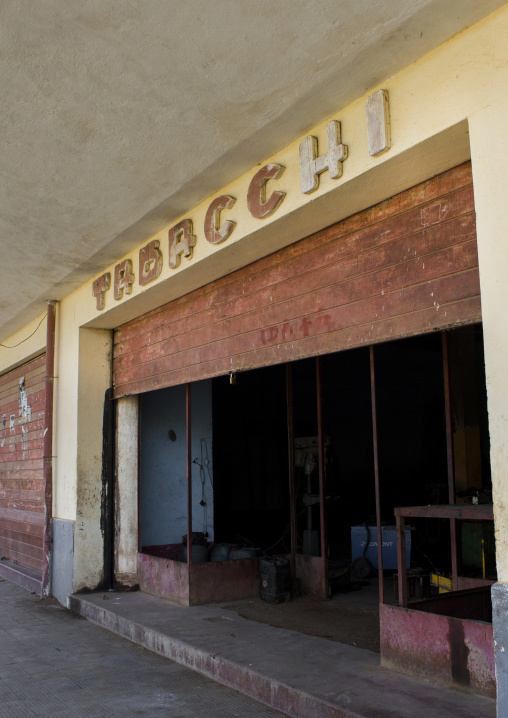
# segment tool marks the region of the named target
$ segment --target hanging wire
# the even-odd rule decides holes
[[[208,516],[206,493],[205,489],[207,477],[213,491],[213,483],[209,467],[210,460],[209,462],[207,443],[205,438],[201,436],[200,443],[200,460],[194,459],[193,463],[199,466],[201,487],[201,499],[200,504],[203,508],[203,519],[204,521],[203,532],[207,536]]]
[[[210,460],[209,462],[207,443],[205,438],[201,436],[200,444],[201,442],[201,462],[204,468],[204,472],[206,472],[209,480],[209,482],[213,490],[213,483],[209,468]]]
[[[0,347],[11,349],[15,348],[19,346],[23,343],[25,342],[33,336],[37,331],[46,317],[47,317],[47,312],[42,318],[37,326],[33,332],[27,337],[16,344],[11,346],[10,346],[0,343]]]

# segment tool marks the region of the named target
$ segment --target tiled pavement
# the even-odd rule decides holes
[[[0,718],[69,718],[73,717],[110,718],[137,716],[169,716],[173,718],[275,718],[281,714],[237,692],[173,662],[152,653],[96,626],[61,606],[53,599],[42,600],[21,587],[2,580],[0,586]]]

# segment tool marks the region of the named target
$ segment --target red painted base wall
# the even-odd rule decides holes
[[[150,555],[138,553],[138,579],[141,590],[152,595],[176,601],[183,605],[201,605],[215,602],[248,598],[258,595],[259,567],[259,558],[245,559],[230,561],[196,563],[190,566],[186,563]]]
[[[495,698],[496,690],[493,635],[492,624],[481,621],[476,621],[419,611],[414,609],[383,605],[380,610],[381,666],[420,678],[426,678],[435,682],[467,687],[479,694]]]

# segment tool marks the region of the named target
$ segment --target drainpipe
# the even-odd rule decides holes
[[[52,489],[53,477],[52,466],[53,444],[53,397],[55,342],[55,327],[56,301],[49,301],[47,311],[46,363],[45,368],[45,402],[44,425],[43,454],[44,488],[45,519],[43,541],[43,560],[41,590],[41,598],[48,594],[50,575],[51,543],[52,505],[53,494]]]

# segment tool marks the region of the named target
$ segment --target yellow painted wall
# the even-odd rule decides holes
[[[269,188],[285,191],[287,195],[281,206],[272,216],[262,220],[254,219],[248,211],[246,202],[248,186],[259,166],[229,185],[220,189],[215,196],[228,194],[238,198],[235,207],[223,213],[223,217],[238,223],[229,239],[218,245],[209,245],[204,236],[203,227],[205,214],[212,197],[184,215],[172,219],[164,230],[151,237],[140,237],[139,249],[152,239],[159,239],[164,256],[164,266],[159,279],[143,288],[138,285],[138,249],[117,260],[131,258],[136,279],[131,295],[115,302],[112,288],[106,295],[106,308],[102,311],[95,310],[91,281],[82,287],[81,317],[94,326],[112,328],[125,321],[251,261],[305,236],[315,230],[337,221],[463,161],[470,156],[467,121],[472,115],[499,98],[500,88],[506,87],[508,79],[507,54],[508,12],[505,8],[461,34],[381,85],[390,92],[392,148],[376,158],[368,155],[365,105],[367,94],[346,108],[338,109],[330,119],[339,119],[342,125],[342,141],[349,146],[349,156],[343,166],[344,174],[340,180],[330,179],[327,172],[321,174],[319,190],[309,195],[302,194],[299,183],[299,140],[265,161],[284,165],[286,169],[280,180],[269,182]],[[191,261],[182,257],[180,268],[169,269],[167,230],[183,218],[192,218],[197,241]],[[326,151],[326,131],[327,121],[308,131],[319,139],[319,153]],[[103,269],[114,274],[114,264]]]
[[[470,119],[471,144],[477,226],[484,337],[492,470],[497,564],[499,581],[508,582],[508,482],[506,478],[508,467],[508,342],[507,319],[508,295],[508,138],[506,131],[507,104],[506,98],[502,104],[494,102],[478,110]]]
[[[71,302],[67,300],[57,305],[55,361],[54,404],[54,454],[56,458],[53,463],[53,513],[55,517],[76,520],[76,477],[77,443],[78,383],[78,370],[79,330],[75,320],[75,313]]]
[[[77,391],[77,426],[75,492],[74,508],[76,513],[76,521],[74,537],[75,555],[74,575],[76,588],[94,588],[103,579],[103,528],[101,520],[103,424],[105,393],[111,381],[112,335],[111,331],[80,328],[79,333]],[[62,483],[58,474],[56,483]],[[67,492],[63,492],[63,497],[67,499]]]
[[[236,205],[222,216],[238,223],[230,238],[220,245],[209,245],[203,234],[204,215],[211,199],[185,215],[193,220],[197,243],[192,261],[182,257],[180,269],[169,270],[167,228],[153,237],[139,237],[139,248],[153,238],[159,238],[165,262],[160,278],[142,289],[137,282],[139,271],[137,250],[125,256],[132,259],[136,281],[131,295],[115,302],[112,289],[106,294],[106,308],[97,312],[90,280],[59,304],[57,357],[54,515],[71,520],[83,515],[83,501],[100,502],[97,490],[101,425],[102,406],[91,409],[85,401],[97,371],[96,402],[108,383],[109,330],[116,326],[277,249],[472,157],[477,212],[488,393],[492,446],[492,459],[500,580],[508,580],[508,513],[508,482],[504,482],[504,467],[508,465],[508,387],[505,379],[508,349],[504,307],[508,306],[508,241],[506,236],[508,201],[506,118],[508,113],[508,5],[381,84],[391,95],[392,149],[375,158],[368,155],[365,109],[366,95],[346,108],[339,108],[332,118],[342,122],[342,141],[350,147],[342,179],[332,181],[326,172],[321,177],[319,190],[307,196],[301,193],[299,183],[298,141],[265,160],[287,166],[282,178],[268,185],[288,193],[277,213],[262,221],[250,217],[246,202],[248,185],[258,167],[216,193],[236,196]],[[77,542],[74,571],[75,589],[87,584],[94,571],[91,561],[101,562],[103,556],[85,557],[87,551],[98,544],[96,534],[90,544]],[[308,132],[318,137],[320,154],[326,150],[326,122]],[[0,349],[0,372],[22,353],[8,355]],[[83,326],[93,333],[87,339],[98,355],[83,348]],[[96,505],[88,515],[91,520],[98,515]],[[83,480],[88,488],[83,494],[79,488]],[[168,228],[183,218],[173,217]],[[114,265],[103,269],[113,275]],[[29,326],[20,335],[31,331]]]
[[[0,374],[10,370],[43,352],[44,352],[46,344],[46,322],[45,313],[5,340],[0,345]]]

